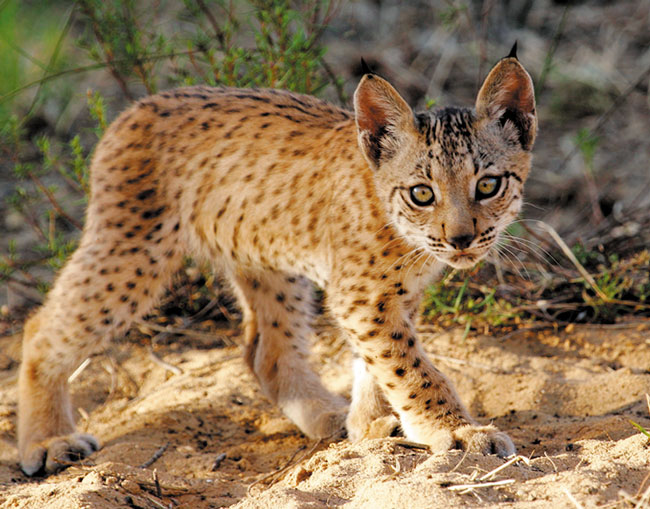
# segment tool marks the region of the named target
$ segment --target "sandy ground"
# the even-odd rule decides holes
[[[0,337],[0,506],[16,508],[98,508],[121,507],[160,508],[174,507],[299,508],[349,507],[354,508],[509,507],[650,507],[650,450],[647,439],[629,421],[650,428],[650,420],[645,395],[650,389],[650,321],[605,326],[576,326],[566,330],[518,331],[502,337],[472,336],[463,339],[462,331],[435,332],[421,328],[423,340],[440,367],[451,377],[473,414],[506,430],[516,442],[521,459],[495,472],[506,460],[458,451],[438,454],[415,448],[399,438],[362,442],[315,442],[306,438],[261,395],[236,346],[209,349],[189,336],[157,349],[161,358],[183,370],[175,375],[150,359],[146,348],[134,340],[118,342],[106,355],[96,356],[72,385],[81,428],[99,437],[104,447],[82,464],[45,479],[29,479],[18,469],[15,443],[16,377],[20,346],[20,336]],[[331,389],[349,394],[351,354],[332,330],[325,329],[314,346],[314,361]],[[489,485],[463,490],[462,485]]]

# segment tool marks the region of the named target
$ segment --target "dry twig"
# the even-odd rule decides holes
[[[149,467],[159,459],[163,455],[170,445],[170,442],[167,443],[160,447],[152,456],[152,457],[142,464],[139,467],[145,469]],[[160,490],[160,486],[156,475],[154,479],[157,490]]]
[[[149,345],[148,349],[149,357],[153,362],[160,366],[167,371],[169,371],[175,375],[181,375],[184,373],[182,369],[176,366],[165,361],[156,354],[153,349],[153,345]]]
[[[429,446],[425,444],[414,442],[406,440],[399,440],[395,442],[395,444],[396,445],[409,449],[420,450],[430,450],[430,446]]]

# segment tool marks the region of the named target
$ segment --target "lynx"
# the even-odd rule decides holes
[[[449,107],[415,114],[394,88],[377,74],[365,73],[355,92],[353,113],[314,98],[285,91],[197,87],[177,89],[142,99],[115,120],[96,147],[91,172],[91,195],[80,245],[59,275],[42,308],[26,323],[19,383],[18,437],[21,466],[25,474],[50,473],[97,450],[100,443],[92,435],[76,432],[66,378],[84,360],[151,310],[187,255],[209,261],[230,281],[242,308],[246,360],[264,392],[308,437],[326,437],[346,432],[351,440],[390,435],[398,421],[405,436],[439,451],[458,448],[507,456],[516,452],[512,440],[494,426],[475,423],[446,378],[432,364],[418,340],[414,324],[423,288],[447,265],[467,269],[484,257],[519,211],[537,128],[533,85],[513,50],[490,71],[478,94],[474,109]],[[306,361],[312,311],[312,283],[325,288],[328,309],[350,341],[356,356],[351,403],[326,389]]]

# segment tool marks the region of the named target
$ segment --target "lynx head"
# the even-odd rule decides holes
[[[366,73],[355,92],[354,101],[359,144],[368,163],[374,171],[377,191],[389,218],[400,234],[413,246],[433,255],[439,260],[458,268],[470,267],[487,254],[499,235],[518,214],[521,206],[523,187],[530,168],[531,154],[537,127],[534,93],[531,78],[519,62],[513,49],[512,53],[498,62],[488,75],[479,92],[474,109],[464,108],[445,108],[435,111],[415,114],[391,85],[377,75]]]

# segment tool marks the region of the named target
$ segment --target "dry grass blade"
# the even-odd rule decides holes
[[[553,468],[556,473],[558,472],[558,469],[556,465],[553,461],[549,456],[545,450],[544,454],[545,458],[549,461]]]
[[[518,455],[511,458],[505,463],[480,477],[478,481],[487,481],[495,476],[495,475],[509,466],[514,464],[520,462],[520,461],[524,463],[528,466],[530,466],[530,460],[526,457]]]
[[[171,372],[175,375],[181,375],[184,373],[182,369],[161,359],[154,351],[152,346],[149,344],[148,350],[149,354],[149,358],[155,363],[160,366],[167,371]]]
[[[292,466],[299,463],[306,455],[304,455],[298,460],[294,462],[295,459],[301,451],[305,451],[306,446],[302,446],[298,449],[297,449],[284,466],[278,470],[271,473],[255,481],[247,487],[247,494],[251,494],[253,488],[259,484],[264,482],[269,479],[273,481],[277,480],[278,477]],[[319,439],[310,450],[308,454],[312,452],[322,442]]]
[[[87,367],[90,363],[91,362],[91,358],[90,357],[85,359],[79,366],[68,378],[68,382],[69,384],[73,382]]]
[[[643,494],[639,499],[635,506],[635,509],[648,509],[650,506],[650,485],[643,493]],[[644,482],[646,481],[648,477],[644,478]]]
[[[567,257],[574,265],[581,275],[604,302],[609,302],[609,297],[601,290],[592,276],[587,271],[584,267],[578,260],[568,246],[554,228],[545,222],[539,222],[540,226],[546,230]]]
[[[152,497],[147,495],[145,495],[145,497],[149,502],[153,504],[157,507],[159,507],[163,509],[168,509],[168,506],[163,505],[162,503],[156,500]]]
[[[473,490],[478,488],[495,487],[503,486],[515,483],[515,479],[506,479],[504,480],[496,481],[479,483],[465,484],[449,486],[446,488],[452,491],[460,491],[464,493],[468,493]]]
[[[469,454],[469,450],[467,449],[466,448],[463,455],[461,458],[455,466],[448,472],[451,473],[452,473],[459,469],[461,465],[467,457]]]
[[[163,326],[148,322],[140,322],[142,321],[136,323],[142,333],[148,334],[147,330],[151,330],[162,333],[175,334],[196,338],[205,341],[213,342],[214,340],[218,339],[222,341],[228,346],[234,346],[235,344],[229,336],[232,333],[232,329],[225,329],[216,331],[213,333],[206,332],[185,328],[176,327],[169,325]]]
[[[644,493],[643,495],[635,506],[635,509],[648,509],[650,506],[649,501],[650,503],[650,486]]]
[[[583,509],[583,507],[573,496],[566,487],[563,487],[562,490],[566,495],[571,503],[577,508],[575,509]]]
[[[271,479],[269,487],[275,483],[280,477],[280,476],[290,468],[300,463],[307,458],[311,457],[318,447],[326,441],[340,435],[341,431],[337,429],[337,431],[326,437],[320,439],[315,442],[312,447],[301,455],[299,459],[295,459],[301,451],[305,451],[306,447],[305,445],[301,446],[298,450],[297,449],[285,465],[276,471],[269,474],[255,481],[247,487],[247,493],[251,495],[252,488],[257,485]]]

